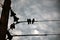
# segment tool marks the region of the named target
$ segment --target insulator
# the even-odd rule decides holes
[[[10,29],[15,29],[15,24],[14,23],[10,25]]]
[[[11,35],[9,35],[7,39],[12,40],[13,36]]]
[[[18,19],[15,15],[13,18],[14,18],[14,22],[18,22],[19,18]]]
[[[11,16],[10,14],[11,17],[16,15],[11,9]]]
[[[7,29],[7,37],[8,35],[7,39],[12,40],[13,37]]]

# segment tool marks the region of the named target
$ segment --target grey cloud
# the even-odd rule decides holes
[[[59,11],[58,10],[59,10],[59,7],[60,6],[58,2],[58,0],[12,0],[12,4],[11,6],[13,10],[17,15],[16,16],[18,16],[20,18],[20,20],[26,20],[27,18],[36,18],[36,20],[44,20],[44,19],[60,19]],[[35,23],[33,25],[31,24],[31,25],[29,25],[27,23],[21,23],[21,24],[16,25],[16,29],[15,30],[17,30],[17,33],[19,29],[22,32],[22,34],[27,34],[27,33],[31,33],[31,31],[33,31],[33,30],[38,30],[39,32],[42,32],[42,33],[60,33],[60,22],[51,22],[51,23],[50,22],[43,22],[43,23]],[[21,40],[59,40],[60,39],[59,37],[60,37],[60,36],[56,36],[55,38],[54,36],[51,37],[51,36],[48,36],[48,37],[41,37],[41,38],[40,37],[21,37],[18,40],[22,39]],[[36,26],[36,28],[33,28],[34,26],[33,25],[35,25]],[[45,25],[46,25],[46,28],[45,28]],[[42,28],[44,28],[43,30]],[[12,22],[10,21],[10,22]],[[1,15],[1,14],[0,14]],[[17,40],[17,39],[16,40]]]

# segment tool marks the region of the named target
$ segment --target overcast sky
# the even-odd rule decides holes
[[[56,20],[60,19],[60,15],[59,10],[60,12],[60,6],[58,5],[60,5],[58,1],[59,0],[12,0],[11,6],[12,10],[16,13],[16,16],[19,17],[19,21],[26,20],[28,19],[26,18],[31,18],[31,19],[35,18],[37,20]],[[38,22],[40,23],[36,23],[28,25],[27,23],[20,23],[16,25],[16,29],[12,30],[14,31],[10,30],[10,32],[13,34],[35,34],[48,33],[60,33],[60,22]],[[33,36],[29,37],[15,37],[11,40],[60,40],[60,36],[54,36],[50,35],[52,36],[46,36],[48,37],[43,36],[37,37],[31,37]],[[13,22],[13,18],[11,17],[9,17],[9,25],[8,26],[10,26],[10,24],[14,23]],[[0,7],[0,16],[1,14],[2,9]]]

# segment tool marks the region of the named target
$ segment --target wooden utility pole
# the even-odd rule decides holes
[[[8,23],[9,13],[11,2],[11,0],[4,0],[4,4],[2,8],[1,19],[0,32],[0,40],[6,40],[5,37],[6,39],[6,34],[8,26]]]

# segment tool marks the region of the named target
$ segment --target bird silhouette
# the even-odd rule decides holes
[[[28,24],[31,24],[31,19],[27,19]]]
[[[35,22],[35,19],[33,17],[32,24]]]

